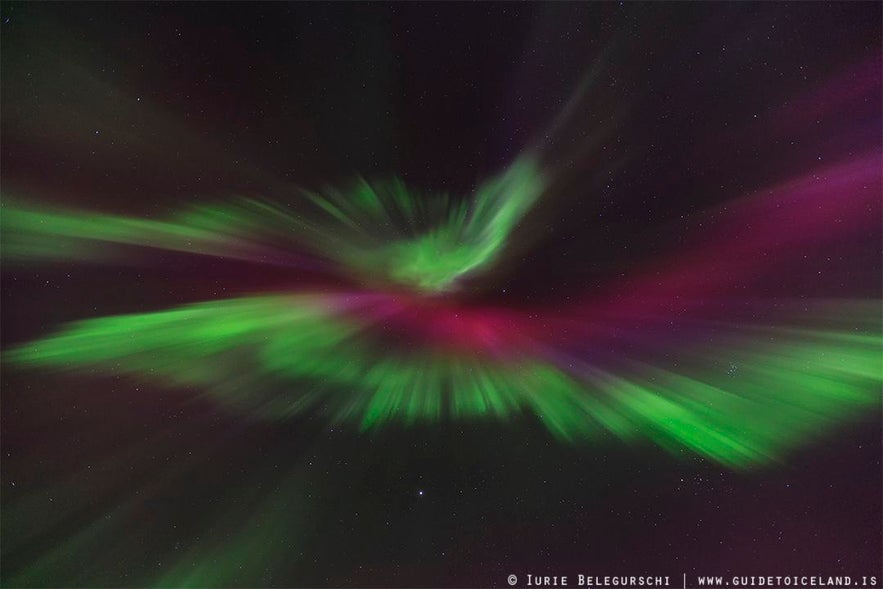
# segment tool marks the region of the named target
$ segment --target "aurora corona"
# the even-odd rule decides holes
[[[832,235],[862,221],[856,207],[881,180],[872,156],[829,171],[845,197],[831,205],[816,188],[798,181],[741,202],[729,215],[752,218],[757,225],[749,236],[709,234],[703,256],[674,256],[666,272],[626,277],[603,296],[590,294],[563,307],[510,310],[481,303],[470,298],[504,256],[528,214],[547,189],[548,181],[535,157],[522,156],[500,175],[478,186],[470,199],[415,194],[399,180],[374,185],[362,180],[349,189],[302,193],[305,209],[250,198],[188,210],[159,221],[15,204],[3,210],[3,252],[7,263],[97,259],[115,254],[116,246],[139,246],[311,269],[347,283],[334,290],[310,288],[202,302],[162,311],[87,319],[5,352],[5,360],[19,365],[67,370],[94,368],[178,387],[197,387],[230,410],[276,420],[318,411],[333,422],[368,430],[387,425],[490,418],[509,421],[533,415],[558,439],[573,443],[612,435],[624,439],[649,439],[677,453],[685,449],[737,469],[779,458],[784,451],[877,403],[881,380],[879,302],[851,300],[815,301],[809,317],[796,302],[779,301],[775,317],[746,325],[721,325],[721,319],[747,303],[733,298],[730,283],[748,256],[758,257],[788,241],[798,250],[808,232],[821,230],[811,204],[836,208],[843,224],[823,228]],[[793,220],[784,236],[767,208]],[[708,300],[715,300],[721,317],[708,315]],[[705,343],[713,325],[714,343]],[[761,307],[754,316],[770,316]]]

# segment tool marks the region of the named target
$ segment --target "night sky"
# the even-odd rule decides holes
[[[699,575],[873,575],[883,585],[883,501],[881,297],[881,148],[881,3],[179,3],[3,3],[0,7],[2,255],[2,502],[0,580],[4,586],[107,587],[506,587],[508,575],[570,575],[670,575],[674,587]]]

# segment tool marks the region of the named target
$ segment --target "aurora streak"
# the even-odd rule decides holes
[[[179,387],[198,387],[226,407],[272,420],[317,411],[334,423],[350,423],[364,431],[384,425],[484,418],[507,419],[535,415],[558,440],[596,440],[604,431],[624,439],[647,438],[677,452],[682,447],[734,468],[779,459],[783,451],[878,403],[881,380],[879,302],[833,301],[818,305],[808,319],[780,314],[775,322],[724,329],[712,346],[697,346],[714,318],[690,316],[714,297],[725,316],[737,302],[728,298],[727,287],[745,259],[762,257],[788,243],[796,252],[811,233],[851,231],[865,219],[861,203],[881,181],[872,156],[827,172],[843,198],[827,200],[828,188],[793,181],[765,195],[750,197],[730,212],[731,218],[759,215],[749,236],[723,238],[714,232],[700,257],[672,258],[671,269],[645,286],[640,278],[626,280],[612,296],[590,298],[560,309],[506,310],[469,303],[469,297],[450,293],[464,277],[476,278],[504,253],[510,235],[543,191],[542,174],[530,159],[521,159],[501,176],[479,187],[471,201],[417,198],[399,181],[376,188],[362,181],[350,193],[308,194],[316,209],[303,216],[255,199],[189,212],[161,222],[79,213],[46,213],[7,207],[3,219],[6,256],[17,259],[87,256],[121,243],[296,266],[303,259],[333,275],[354,277],[365,285],[351,290],[264,294],[196,304],[166,311],[92,319],[73,324],[48,337],[5,352],[6,359],[17,364],[73,370],[92,367]],[[666,330],[693,322],[687,337],[679,336],[677,360],[651,360],[666,343]],[[670,319],[660,325],[653,308],[669,309]],[[721,357],[740,368],[735,376],[719,366]],[[792,228],[784,234],[775,215],[789,218]],[[821,225],[831,214],[842,220],[836,227]]]

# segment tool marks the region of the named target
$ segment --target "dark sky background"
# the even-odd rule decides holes
[[[562,4],[4,3],[0,8],[2,39],[2,193],[56,204],[157,218],[182,205],[243,194],[292,199],[292,186],[318,188],[364,177],[400,176],[411,186],[463,195],[530,147],[557,170],[554,203],[529,219],[533,231],[498,290],[481,295],[495,304],[515,306],[569,300],[685,242],[707,208],[880,146],[880,3],[632,3]],[[672,455],[649,445],[561,446],[537,422],[457,424],[379,432],[368,437],[309,418],[262,424],[226,413],[196,394],[150,388],[116,377],[73,378],[4,370],[2,378],[2,575],[6,580],[29,570],[52,586],[136,586],[180,583],[246,586],[505,586],[507,574],[670,574],[680,583],[681,574],[881,574],[881,428],[879,411],[791,454],[785,463],[738,474],[699,458]],[[44,333],[61,322],[114,313],[145,311],[290,284],[285,272],[170,252],[119,266],[61,265],[4,269],[2,284],[3,347]],[[751,286],[753,296],[880,297],[880,231],[844,243]]]

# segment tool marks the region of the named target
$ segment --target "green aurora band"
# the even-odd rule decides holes
[[[373,283],[392,283],[426,293],[441,293],[457,289],[459,281],[492,265],[502,254],[511,233],[545,190],[545,182],[534,159],[524,155],[498,176],[479,186],[471,199],[456,200],[445,194],[415,196],[400,180],[372,185],[362,179],[350,190],[327,189],[321,193],[302,191],[304,210],[244,197],[226,205],[197,206],[164,220],[151,220],[114,215],[31,207],[4,198],[2,219],[2,255],[5,262],[28,262],[53,259],[72,260],[100,259],[115,254],[114,245],[138,246],[247,260],[255,262],[297,265],[308,259],[314,264],[330,264],[356,278]],[[294,251],[308,254],[294,257]]]
[[[75,323],[54,335],[6,352],[6,359],[22,365],[64,368],[100,367],[108,371],[173,386],[198,387],[226,406],[268,419],[283,419],[306,412],[321,411],[333,422],[354,423],[366,431],[394,422],[407,425],[479,418],[514,419],[534,414],[556,438],[570,442],[597,439],[607,432],[624,439],[648,438],[678,454],[684,448],[731,467],[742,468],[780,458],[784,450],[878,404],[881,375],[879,334],[766,327],[755,333],[732,334],[724,344],[682,355],[679,374],[637,360],[613,370],[570,360],[566,369],[552,357],[515,348],[506,357],[431,346],[416,350],[384,340],[366,316],[366,303],[355,304],[340,295],[305,294],[259,296],[190,305],[168,311],[100,318]],[[841,307],[860,320],[873,321],[874,303],[843,302]],[[713,358],[725,358],[739,366],[737,375],[721,370]]]

